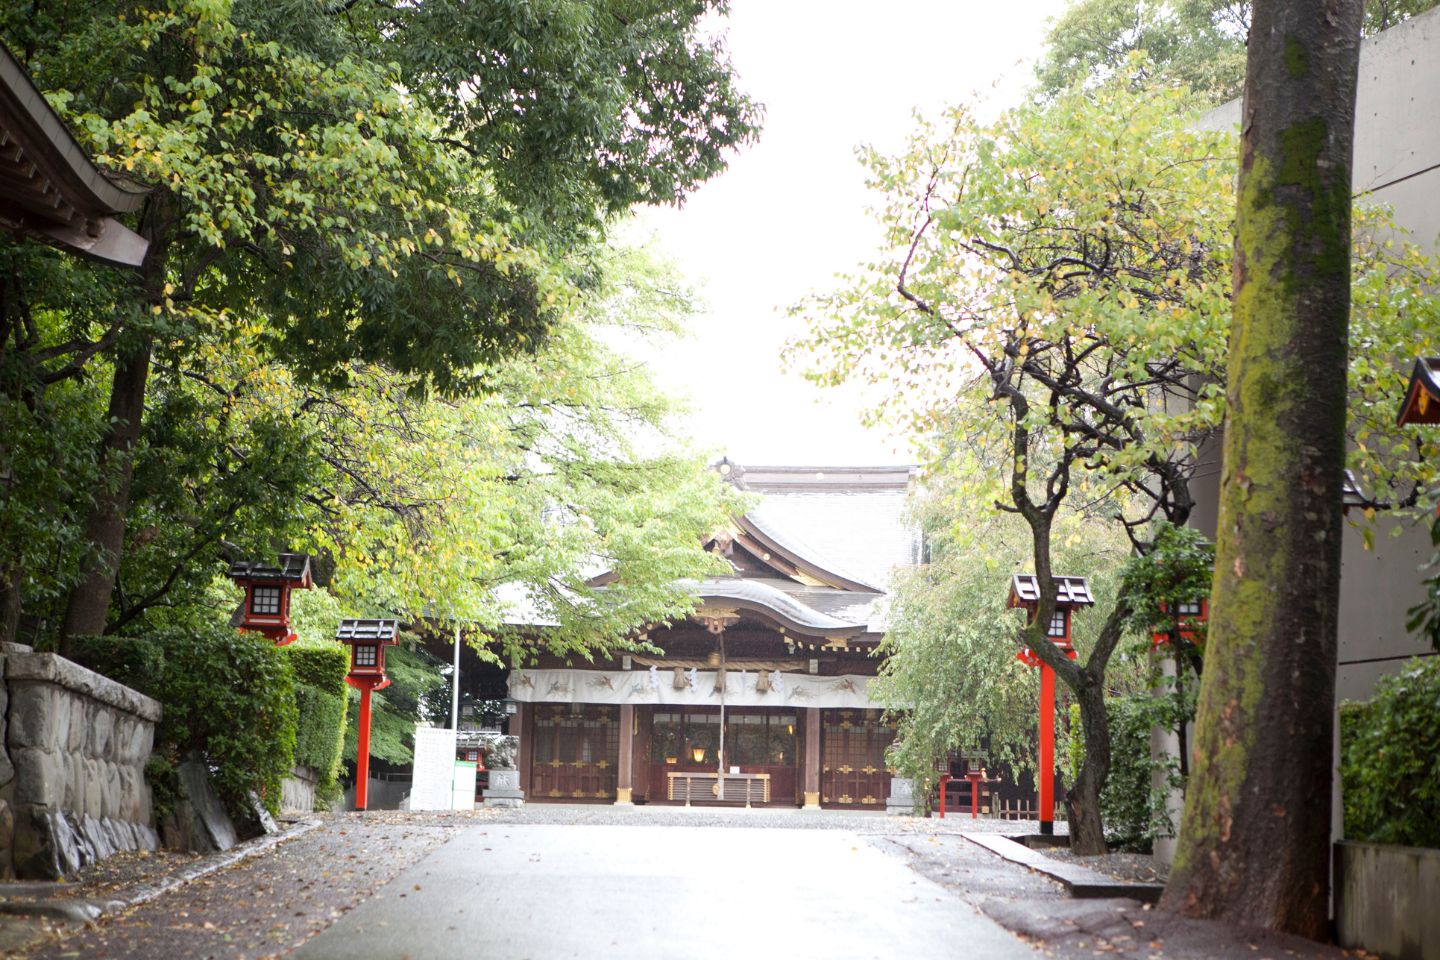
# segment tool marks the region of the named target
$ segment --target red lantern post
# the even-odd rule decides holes
[[[1038,794],[1040,833],[1053,835],[1054,797],[1054,720],[1055,698],[1054,671],[1027,647],[1015,655],[1017,660],[1029,666],[1039,666],[1040,670]],[[1047,632],[1049,639],[1070,659],[1077,659],[1071,640],[1071,616],[1074,609],[1095,604],[1084,577],[1056,576],[1054,580],[1057,592],[1055,607]],[[1032,623],[1037,613],[1040,596],[1038,578],[1032,574],[1014,574],[1007,607],[1026,609]]]
[[[231,624],[238,629],[260,633],[270,639],[277,646],[283,646],[298,638],[291,630],[290,611],[290,596],[293,589],[309,589],[314,585],[308,555],[293,553],[281,553],[276,567],[250,561],[239,561],[232,564],[226,574],[244,590],[244,598],[232,617]]]
[[[366,810],[368,802],[368,778],[371,719],[371,691],[387,688],[390,682],[384,671],[384,647],[398,642],[398,623],[394,620],[372,619],[347,619],[342,621],[335,638],[351,646],[351,666],[345,682],[360,691],[360,708],[358,722],[355,805],[356,810]]]

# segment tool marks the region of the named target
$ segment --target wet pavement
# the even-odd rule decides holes
[[[1316,944],[1163,915],[1132,900],[1073,900],[1057,882],[994,855],[964,837],[970,830],[1015,835],[1036,825],[992,820],[893,818],[883,814],[698,808],[531,805],[522,809],[443,814],[381,812],[329,815],[303,835],[85,928],[49,940],[22,955],[29,958],[355,958],[503,957],[507,960],[608,956],[701,958],[742,953],[761,956],[892,957],[939,952],[995,957],[1260,958],[1337,958],[1356,955]]]

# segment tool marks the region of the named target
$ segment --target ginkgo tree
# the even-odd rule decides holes
[[[975,480],[970,496],[1021,516],[1031,531],[1031,558],[1043,589],[1036,625],[1049,622],[1055,585],[1053,564],[1053,524],[1067,508],[1113,518],[1143,553],[1151,520],[1183,524],[1194,505],[1190,489],[1200,445],[1218,429],[1224,412],[1223,371],[1230,311],[1230,268],[1235,152],[1232,137],[1192,127],[1196,104],[1182,88],[1143,86],[1131,73],[1099,87],[1069,90],[1047,103],[1019,108],[988,124],[957,108],[940,123],[925,122],[900,156],[864,155],[885,202],[879,213],[887,241],[881,256],[839,290],[802,305],[812,333],[795,348],[821,383],[857,379],[887,384],[893,391],[881,413],[936,444],[969,447],[1000,468]],[[1370,412],[1389,403],[1402,375],[1385,358],[1410,355],[1436,338],[1435,307],[1422,293],[1433,264],[1392,234],[1382,240],[1383,213],[1368,224],[1375,237],[1357,260],[1356,334],[1371,346],[1350,370],[1357,407],[1353,464],[1370,489],[1391,491],[1402,502],[1434,474],[1420,441],[1393,437]],[[1122,595],[1109,609],[1086,660],[1072,663],[1046,642],[1038,625],[1014,632],[1015,643],[1036,650],[1069,688],[1080,707],[1086,745],[1085,764],[1067,798],[1075,849],[1095,853],[1106,849],[1097,800],[1109,766],[1104,674],[1130,614]]]

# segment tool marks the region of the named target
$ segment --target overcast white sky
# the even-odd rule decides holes
[[[767,106],[761,140],[736,157],[726,173],[702,187],[682,208],[646,211],[636,229],[678,264],[705,301],[690,338],[666,350],[654,363],[660,384],[689,398],[694,412],[687,424],[698,446],[746,464],[894,464],[911,460],[903,443],[860,426],[855,392],[820,388],[781,368],[780,348],[804,326],[786,310],[809,293],[833,287],[833,278],[866,259],[876,248],[876,229],[865,210],[871,200],[853,149],[861,143],[897,151],[911,128],[911,112],[984,96],[1001,106],[1016,102],[1029,82],[1047,20],[1064,8],[1065,0],[1011,0],[1005,4],[957,0],[832,0],[732,0],[728,27],[729,47],[744,90]]]

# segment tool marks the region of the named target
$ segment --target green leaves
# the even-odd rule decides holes
[[[1440,847],[1440,729],[1435,722],[1436,705],[1440,702],[1440,658],[1414,658],[1398,674],[1380,679],[1375,696],[1363,703],[1346,702],[1340,706],[1340,772],[1343,788],[1345,837],[1354,840],[1422,847]]]

